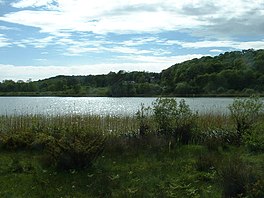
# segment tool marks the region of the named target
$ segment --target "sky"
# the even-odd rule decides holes
[[[106,74],[111,71],[116,72],[120,70],[131,71],[140,71],[159,72],[173,65],[187,60],[204,56],[215,56],[228,51],[248,49],[264,49],[264,0],[223,0],[219,1],[211,0],[100,0],[93,1],[89,0],[0,0],[0,81],[7,79],[18,80],[25,80],[30,79],[35,80],[47,78],[58,75],[75,75]]]

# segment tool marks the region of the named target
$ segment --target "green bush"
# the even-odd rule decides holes
[[[260,123],[258,124],[257,124],[249,131],[243,136],[243,140],[246,146],[250,151],[257,152],[263,152],[264,150],[264,123]]]
[[[47,155],[51,162],[53,166],[60,170],[77,169],[84,168],[90,166],[93,162],[103,150],[104,148],[105,139],[102,134],[98,133],[82,132],[68,132],[63,134],[59,137],[55,138],[47,143],[46,148]]]
[[[16,133],[4,133],[0,135],[0,141],[1,147],[7,150],[28,149],[32,146],[31,145],[35,138],[35,134],[31,132],[18,132]]]
[[[154,118],[158,125],[159,131],[161,134],[166,136],[167,137],[173,137],[178,141],[184,144],[187,144],[192,138],[192,132],[196,125],[197,115],[192,112],[189,107],[185,102],[186,101],[182,100],[178,103],[176,99],[170,98],[158,98],[153,104]]]
[[[235,121],[236,125],[237,133],[239,141],[240,143],[244,133],[252,127],[252,126],[256,121],[261,112],[263,107],[263,103],[260,98],[256,97],[249,97],[251,98],[239,99],[235,99],[233,103],[228,107],[230,111],[232,119]]]

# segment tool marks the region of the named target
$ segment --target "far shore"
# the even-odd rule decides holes
[[[184,97],[188,98],[205,97],[227,97],[231,98],[244,97],[249,97],[253,94],[240,93],[230,94],[180,94],[160,95],[144,95],[140,94],[136,95],[121,95],[119,96],[103,95],[88,94],[82,93],[75,94],[48,92],[0,92],[0,97],[7,97],[5,96],[12,97],[111,97],[115,98],[124,97],[170,97]],[[264,94],[256,93],[256,95],[261,96],[259,97],[264,97]]]

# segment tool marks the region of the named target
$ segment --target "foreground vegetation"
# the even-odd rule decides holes
[[[116,73],[114,72],[105,75],[73,76],[59,76],[34,82],[29,82],[6,80],[0,83],[0,95],[6,95],[19,96],[23,95],[32,96],[120,96],[212,96],[248,96],[255,93],[264,95],[264,50],[254,50],[250,49],[241,51],[227,52],[214,57],[204,57],[183,62],[172,66],[160,73],[138,72],[130,72],[120,71]]]
[[[263,103],[257,97],[249,99],[237,100],[229,107],[230,115],[205,114],[201,115],[191,111],[184,101],[177,101],[173,99],[157,99],[152,107],[142,107],[134,117],[120,117],[85,115],[56,116],[50,117],[40,115],[12,116],[0,116],[0,142],[1,146],[0,165],[0,197],[264,197],[264,128]]]

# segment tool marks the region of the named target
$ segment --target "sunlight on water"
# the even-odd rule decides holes
[[[140,107],[142,103],[146,106],[151,106],[152,102],[157,98],[119,98],[97,97],[0,97],[0,115],[27,114],[62,115],[69,114],[84,114],[107,115],[134,115]],[[184,99],[191,109],[200,113],[212,112],[213,113],[227,113],[227,106],[233,102],[233,98],[177,98],[180,99]]]

